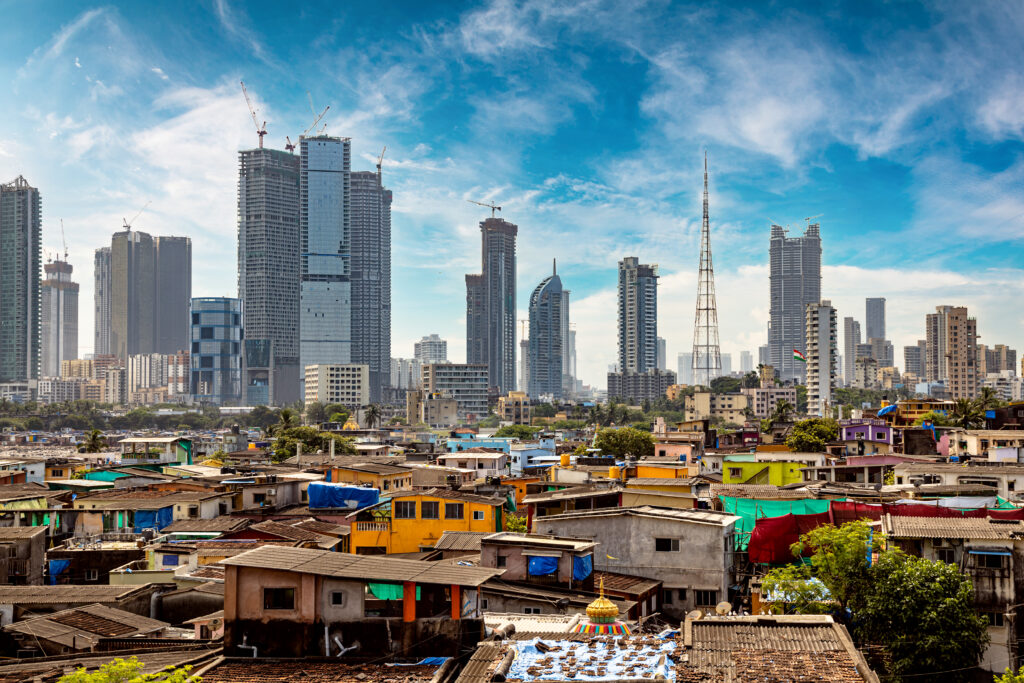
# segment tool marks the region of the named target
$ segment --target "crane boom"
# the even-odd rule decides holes
[[[824,216],[825,214],[822,213],[817,215],[805,218],[805,220],[809,225],[810,221],[811,221]]]
[[[61,227],[61,233],[64,250],[64,261],[68,263],[68,250],[64,228],[63,220],[61,217],[60,221]]]
[[[267,133],[265,120],[261,126],[258,119],[256,111],[248,94],[244,81],[240,81],[241,87],[254,124],[259,138],[259,148],[263,149],[263,138]]]
[[[486,203],[474,200],[467,200],[468,202],[485,207],[492,209],[492,218],[495,217],[495,212],[503,210],[501,206],[495,205],[490,203]]]
[[[128,219],[123,218],[124,225],[123,226],[125,229],[130,231],[135,221],[145,210],[152,202],[148,200],[141,210],[135,215],[131,221],[126,220]]]

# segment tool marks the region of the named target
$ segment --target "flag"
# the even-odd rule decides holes
[[[606,554],[606,558],[610,560],[618,560],[619,558]]]
[[[800,351],[796,349],[793,349],[794,359],[806,363],[806,358],[804,354]]]

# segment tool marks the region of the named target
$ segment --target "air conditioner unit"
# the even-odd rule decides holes
[[[266,495],[271,496],[275,496],[276,494],[276,488],[271,488],[266,490]]]

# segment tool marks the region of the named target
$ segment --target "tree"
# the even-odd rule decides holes
[[[89,432],[84,443],[86,453],[99,453],[107,446],[106,442],[101,432],[97,429],[94,429]]]
[[[185,666],[154,673],[142,673],[145,665],[134,656],[128,659],[117,658],[108,663],[103,665],[93,672],[89,672],[83,667],[64,675],[59,679],[58,683],[192,683],[201,683],[201,678],[197,676],[190,676],[191,666]]]
[[[925,422],[930,422],[934,426],[953,426],[953,424],[949,417],[943,413],[934,411],[928,411],[915,420],[914,425],[916,426],[920,426]]]
[[[710,385],[711,392],[717,394],[723,394],[738,393],[742,385],[742,380],[727,376],[720,376],[711,380]]]
[[[533,407],[533,412],[534,416],[548,418],[553,417],[557,414],[554,405],[543,403]]]
[[[368,427],[372,429],[376,426],[380,425],[382,414],[379,406],[375,404],[369,404],[364,411],[364,418]]]
[[[796,422],[786,442],[787,447],[793,452],[825,452],[827,443],[838,438],[839,434],[838,422],[830,418],[813,418]]]
[[[594,446],[600,449],[603,453],[621,458],[629,456],[643,457],[654,455],[654,439],[651,433],[628,427],[623,427],[616,429],[605,428],[598,431]]]
[[[866,559],[872,548],[873,540],[870,527],[863,521],[845,523],[839,527],[829,524],[820,526],[801,536],[799,541],[790,548],[795,556],[810,554],[810,565],[812,572],[828,590],[833,600],[842,608],[849,607],[855,609],[862,607],[863,597],[869,591],[872,579],[869,566]]]
[[[273,459],[278,462],[296,455],[296,445],[302,443],[302,453],[314,453],[318,451],[329,453],[331,440],[335,442],[335,454],[355,454],[355,448],[351,445],[353,439],[329,432],[321,432],[316,427],[308,426],[295,426],[278,431],[272,447]]]
[[[329,422],[335,423],[339,423],[343,424],[349,419],[350,413],[346,411],[340,412],[335,412],[331,414],[329,418]]]
[[[272,425],[268,432],[269,435],[276,435],[286,430],[294,427],[298,425],[298,418],[295,412],[289,408],[285,408],[280,411],[278,418],[278,424]]]
[[[782,399],[784,400],[778,400],[772,413],[770,419],[770,423],[774,424],[777,422],[788,422],[794,410],[794,406],[789,401]]]
[[[957,398],[950,413],[950,418],[954,426],[964,429],[971,429],[983,425],[984,421],[984,413],[978,402],[965,398]]]
[[[494,436],[499,438],[510,437],[522,440],[529,440],[533,438],[536,433],[541,428],[524,425],[507,425],[501,427],[495,432]]]
[[[305,412],[307,424],[317,425],[327,421],[327,415],[324,404],[317,402],[312,402],[306,406]]]
[[[989,386],[981,387],[980,393],[976,399],[978,407],[982,413],[990,409],[999,407],[1005,403],[999,397],[995,389]]]
[[[995,675],[993,683],[1024,683],[1024,666],[1021,666],[1015,674],[1010,668],[1006,668],[1004,675]]]
[[[988,642],[987,621],[975,612],[973,585],[969,577],[962,574],[955,565],[909,556],[895,549],[883,553],[871,572],[872,584],[863,608],[857,615],[859,636],[865,644],[882,646],[886,653],[885,662],[889,674],[897,680],[906,674],[941,673],[940,680],[955,680],[969,677],[970,672],[964,669],[977,664]]]
[[[525,515],[521,515],[510,513],[505,515],[505,530],[514,533],[528,533],[527,523],[527,519]]]
[[[756,388],[760,386],[760,377],[757,371],[749,371],[742,377],[742,388]]]
[[[797,395],[797,401],[795,409],[798,414],[806,414],[808,403],[807,390],[805,385],[797,385],[796,387]]]

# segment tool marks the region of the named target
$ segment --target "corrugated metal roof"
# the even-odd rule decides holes
[[[45,604],[113,602],[143,589],[147,585],[135,586],[107,585],[77,585],[65,584],[48,586],[18,586],[0,585],[0,604]]]
[[[91,648],[101,637],[125,636],[152,632],[167,628],[170,624],[99,604],[92,604],[14,623],[4,627],[7,632],[27,635],[48,640],[76,649]]]
[[[75,657],[36,658],[28,660],[18,660],[8,663],[0,663],[0,681],[6,682],[44,680],[56,680],[67,671],[83,668],[91,671],[111,662],[112,654]],[[168,651],[143,651],[133,654],[143,665],[142,673],[156,673],[168,667],[177,667],[187,664],[195,664],[214,657],[221,652],[219,647],[212,648],[207,645],[192,644]]]
[[[0,527],[0,540],[12,540],[29,538],[38,534],[45,534],[48,528],[45,526],[31,527],[33,526],[24,526],[22,527]]]
[[[281,570],[360,580],[387,581],[406,581],[431,584],[477,586],[494,577],[502,574],[503,570],[446,565],[439,563],[397,559],[386,556],[371,556],[355,555],[310,549],[262,547],[222,561],[224,565]]]
[[[675,519],[684,522],[723,525],[733,524],[741,518],[728,513],[709,510],[666,508],[646,506],[615,508],[602,508],[594,510],[582,510],[540,517],[535,521],[542,522],[576,518],[597,518],[609,516],[630,515]]]
[[[1024,521],[986,518],[971,518],[919,517],[884,515],[883,520],[883,532],[895,538],[945,538],[991,540],[1008,540],[1024,538]]]
[[[493,532],[448,531],[443,531],[441,538],[434,545],[435,550],[456,550],[479,551],[481,539],[492,534]]]
[[[250,520],[245,518],[239,518],[222,515],[212,519],[184,520],[178,520],[161,530],[166,533],[179,532],[226,532],[238,530],[246,527],[250,524]]]

